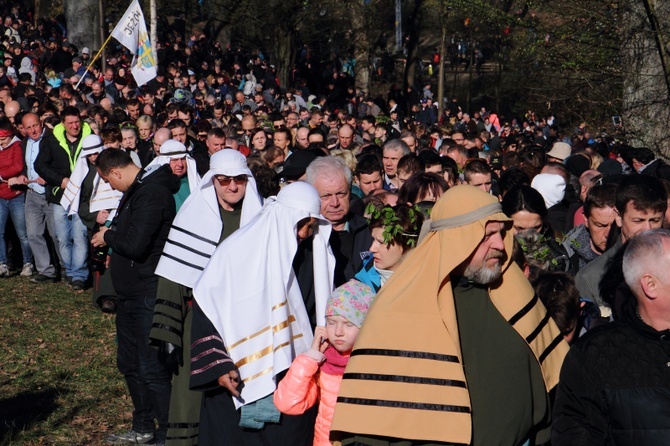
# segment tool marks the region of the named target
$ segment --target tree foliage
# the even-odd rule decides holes
[[[449,66],[445,75],[454,79],[448,88],[447,97],[471,98],[469,106],[486,105],[508,116],[523,114],[530,109],[541,114],[556,114],[562,122],[591,124],[591,128],[602,128],[615,115],[624,115],[627,132],[641,144],[663,149],[666,137],[659,134],[651,137],[644,127],[666,117],[670,83],[669,23],[670,3],[665,0],[407,0],[402,2],[404,51],[395,58],[405,63],[404,73],[398,70],[393,77],[383,79],[397,82],[404,78],[406,86],[418,86],[429,78],[417,66],[417,62],[428,59],[439,43],[443,30],[449,42],[461,39],[472,53],[475,46],[482,51],[487,69],[475,77],[462,66]],[[310,76],[324,76],[338,65],[337,61],[356,57],[356,87],[384,93],[385,86],[376,75],[374,62],[394,50],[394,0],[158,0],[160,11],[179,11],[188,23],[202,27],[209,38],[264,51],[277,67],[283,86],[293,83],[293,67],[307,53],[314,68]],[[659,122],[654,127],[669,127]]]

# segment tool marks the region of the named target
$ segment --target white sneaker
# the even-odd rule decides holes
[[[31,263],[27,263],[23,265],[23,267],[20,276],[27,277],[33,276],[34,272],[33,266]]]
[[[107,443],[116,444],[120,444],[124,445],[129,444],[144,444],[148,443],[153,440],[154,436],[153,433],[140,433],[133,430],[128,431],[119,433],[115,433],[108,435],[105,439]]]

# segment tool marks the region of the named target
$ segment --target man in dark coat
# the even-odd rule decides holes
[[[179,181],[167,165],[155,166],[146,170],[138,168],[124,150],[104,150],[95,162],[100,176],[114,188],[125,193],[118,207],[118,213],[111,228],[103,227],[93,236],[91,243],[96,247],[108,245],[112,250],[110,270],[113,284],[118,296],[116,325],[118,341],[117,364],[127,383],[134,407],[132,429],[128,432],[108,436],[107,441],[117,444],[132,443],[145,443],[154,439],[157,444],[163,444],[166,437],[171,386],[171,372],[158,358],[158,351],[149,346],[149,335],[152,325],[158,280],[155,270],[176,213],[176,206],[172,195],[178,190]]]
[[[623,269],[626,283],[633,295],[625,304],[622,317],[614,322],[588,333],[571,348],[562,367],[554,409],[551,445],[558,446],[636,445],[641,446],[667,444],[670,440],[670,418],[666,410],[670,403],[670,376],[668,372],[670,353],[670,285],[667,272],[670,267],[670,230],[654,229],[633,237],[626,248],[623,257]]]

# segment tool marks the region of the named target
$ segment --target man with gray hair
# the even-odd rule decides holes
[[[622,267],[625,281],[632,294],[624,304],[621,318],[577,341],[568,354],[563,365],[554,408],[553,432],[551,442],[553,446],[579,445],[634,444],[641,446],[667,444],[670,437],[670,418],[664,408],[670,406],[670,376],[667,371],[670,364],[670,299],[670,279],[667,274],[670,267],[670,230],[654,229],[635,235],[625,248]]]
[[[352,278],[359,271],[372,243],[372,238],[365,219],[350,212],[350,191],[352,178],[351,171],[342,160],[331,156],[317,158],[306,169],[306,179],[317,191],[321,199],[321,214],[334,226],[330,238],[330,245],[336,258],[335,277],[335,286],[339,286]],[[311,265],[310,261],[301,264]]]
[[[397,139],[393,139],[386,142],[383,147],[383,164],[385,176],[384,181],[384,189],[394,192],[398,190],[401,186],[400,181],[397,175],[397,168],[400,158],[410,153],[410,148],[403,140]]]

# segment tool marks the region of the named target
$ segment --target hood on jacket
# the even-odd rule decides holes
[[[21,61],[20,72],[32,71],[33,67],[33,63],[30,57],[24,57]]]

